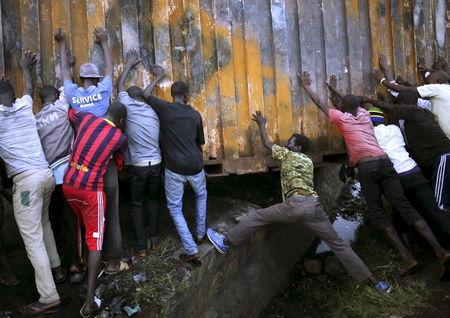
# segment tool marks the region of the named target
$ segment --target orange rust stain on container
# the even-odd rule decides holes
[[[160,0],[146,1],[124,0],[2,0],[5,68],[19,95],[23,91],[22,75],[18,64],[22,48],[41,52],[42,60],[37,76],[46,84],[54,84],[60,76],[59,63],[59,47],[52,37],[58,26],[65,30],[77,59],[76,79],[79,65],[90,60],[104,67],[103,55],[99,46],[93,44],[93,27],[106,25],[115,65],[115,83],[124,63],[123,47],[137,46],[145,65],[154,61],[164,67],[167,74],[156,90],[158,97],[171,100],[170,87],[174,79],[185,79],[192,88],[191,105],[201,113],[207,142],[204,152],[205,159],[214,159],[214,163],[223,163],[224,172],[246,173],[265,170],[270,160],[267,152],[261,145],[258,127],[251,120],[252,113],[259,109],[268,117],[270,138],[283,144],[293,132],[303,132],[317,142],[324,153],[339,153],[343,151],[341,135],[334,126],[329,126],[308,97],[304,98],[303,91],[298,98],[290,78],[297,72],[308,68],[320,70],[333,61],[333,45],[324,45],[325,53],[314,49],[324,38],[313,41],[301,41],[297,54],[287,47],[288,32],[294,30],[303,38],[316,40],[312,35],[323,21],[316,21],[305,12],[317,12],[320,1],[297,1],[298,14],[304,15],[300,21],[297,15],[284,13],[287,1],[267,1],[262,5],[256,0]],[[349,78],[355,91],[366,91],[370,83],[369,65],[377,67],[379,52],[385,52],[392,63],[397,60],[397,72],[405,72],[409,80],[415,80],[416,49],[429,60],[436,53],[433,44],[435,40],[433,9],[432,3],[424,2],[421,11],[424,17],[414,29],[412,13],[418,3],[411,0],[329,0],[337,3],[325,4],[329,7],[345,6],[342,15],[336,14],[336,23],[344,23],[341,40],[347,40],[350,70],[340,71],[338,78]],[[129,83],[147,84],[151,78],[148,70],[140,67]],[[367,50],[373,54],[356,50],[363,35]],[[137,15],[124,12],[123,8],[136,10]],[[264,19],[263,27],[257,18],[264,14]],[[392,14],[399,12],[399,19],[394,21]],[[356,33],[350,29],[360,28]]]

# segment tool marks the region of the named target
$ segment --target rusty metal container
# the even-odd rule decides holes
[[[294,132],[305,133],[315,141],[314,154],[318,162],[323,156],[344,153],[343,142],[335,128],[330,127],[325,118],[298,86],[297,73],[303,70],[311,71],[315,88],[325,99],[327,90],[323,82],[334,72],[339,78],[339,88],[355,94],[374,94],[371,73],[380,52],[388,54],[397,74],[411,81],[417,81],[416,60],[422,55],[429,65],[436,55],[447,56],[449,39],[445,0],[175,0],[1,0],[0,64],[18,91],[22,91],[23,81],[18,65],[22,49],[35,51],[41,56],[35,77],[38,85],[57,84],[60,71],[57,45],[53,39],[54,32],[60,27],[66,32],[79,65],[91,59],[101,67],[103,63],[100,48],[93,44],[92,29],[97,26],[106,26],[115,64],[115,80],[122,69],[126,50],[138,48],[143,62],[129,84],[147,85],[151,78],[146,66],[154,61],[166,69],[167,75],[156,91],[160,97],[170,99],[170,83],[175,80],[183,80],[189,83],[192,93],[191,104],[202,113],[207,141],[204,152],[210,174],[247,173],[263,171],[271,164],[269,154],[260,144],[258,127],[251,121],[251,113],[260,109],[269,119],[269,134],[275,142],[284,142]]]

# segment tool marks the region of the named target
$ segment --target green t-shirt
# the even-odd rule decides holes
[[[284,147],[273,145],[272,150],[272,157],[281,161],[281,181],[283,200],[285,200],[294,195],[307,195],[318,196],[314,189],[314,184],[313,180],[314,172],[314,166],[312,160],[304,154],[291,151]]]

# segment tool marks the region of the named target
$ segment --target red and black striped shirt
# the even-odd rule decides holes
[[[76,124],[78,128],[69,162],[69,166],[64,177],[64,184],[70,185],[77,188],[94,191],[103,191],[103,176],[106,171],[108,163],[114,151],[118,150],[122,145],[127,137],[120,130],[104,119],[85,112],[75,112],[72,108],[69,112],[69,119]]]

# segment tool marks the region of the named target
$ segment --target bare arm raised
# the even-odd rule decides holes
[[[149,98],[152,94],[154,89],[159,81],[161,81],[164,76],[165,72],[163,68],[159,65],[155,64],[150,64],[149,68],[151,72],[155,76],[151,83],[146,87],[143,93],[144,97],[145,98]]]
[[[323,102],[320,98],[310,87],[311,83],[310,73],[306,71],[305,71],[300,75],[299,73],[299,81],[301,86],[302,86],[309,96],[318,107],[324,112],[327,117],[330,109],[330,108],[327,104]]]
[[[37,60],[36,54],[31,52],[32,51],[25,51],[22,56],[20,63],[21,68],[22,68],[24,79],[24,90],[23,95],[27,95],[32,96],[33,94],[33,84],[31,75],[31,71],[32,67],[36,64]]]
[[[70,80],[72,79],[72,75],[70,71],[70,61],[68,60],[67,51],[68,49],[67,44],[66,37],[64,33],[60,27],[54,37],[56,42],[60,43],[60,47],[61,69],[61,73],[62,79],[63,81]]]
[[[110,76],[112,79],[113,73],[113,61],[112,56],[109,45],[108,44],[108,40],[106,30],[103,28],[98,27],[94,29],[95,42],[99,44],[102,48],[104,52],[106,66],[105,70],[105,74],[106,76]]]
[[[125,91],[125,82],[128,75],[131,69],[133,69],[136,65],[140,63],[141,61],[138,55],[138,52],[134,49],[132,49],[127,52],[127,60],[124,69],[119,78],[118,83],[118,91],[121,92]]]
[[[262,114],[260,111],[255,111],[257,112],[253,114],[252,119],[254,121],[258,124],[260,131],[262,143],[264,147],[270,150],[272,149],[273,145],[269,138],[267,130],[267,120]]]

